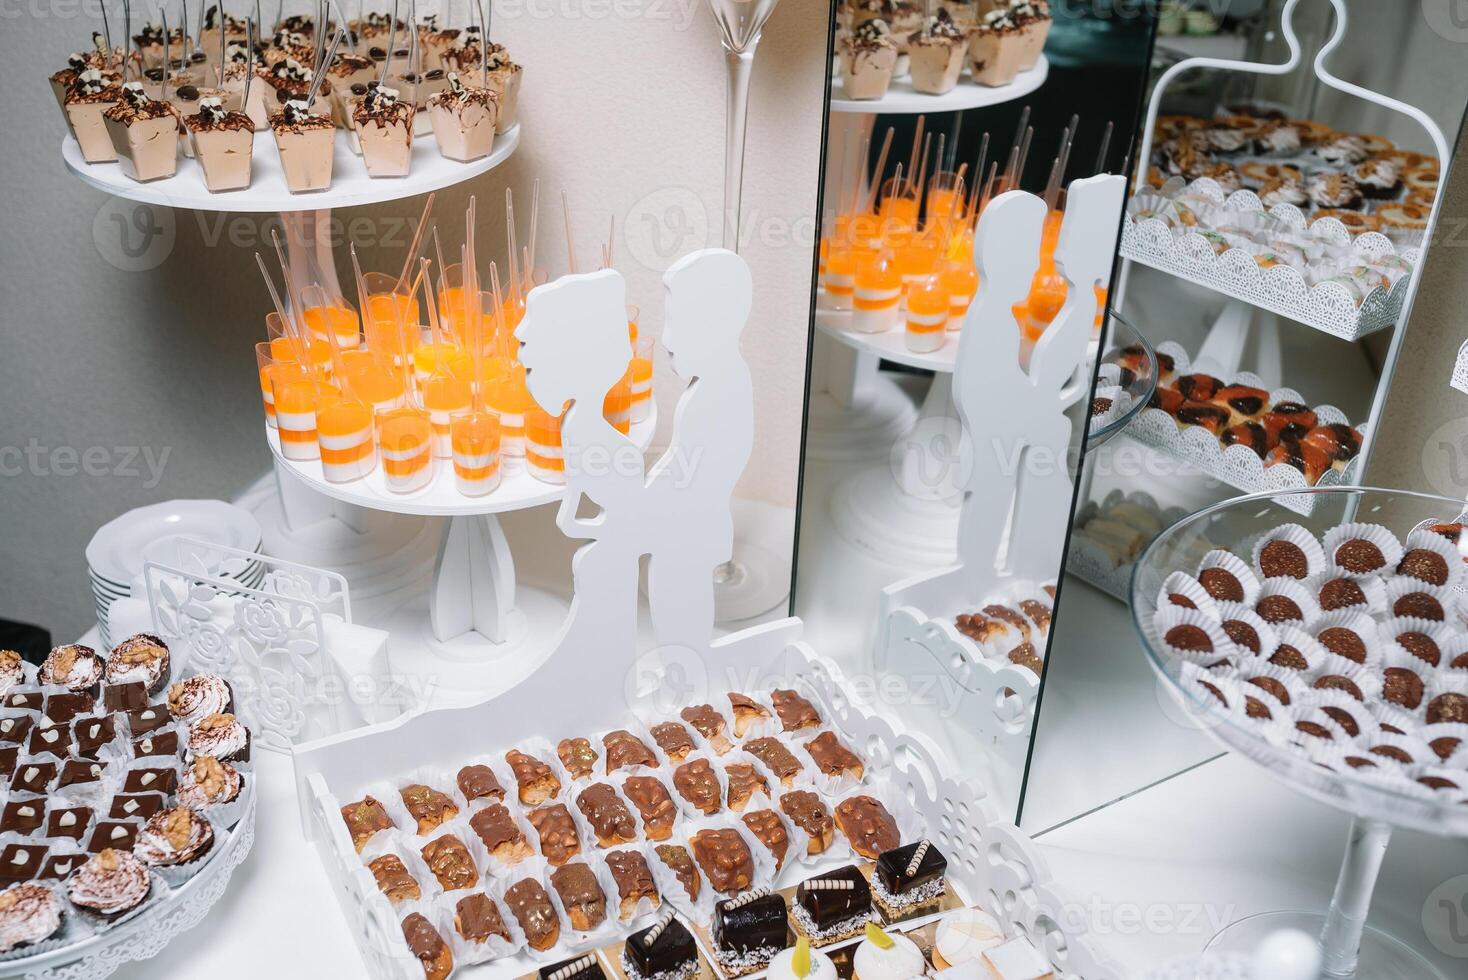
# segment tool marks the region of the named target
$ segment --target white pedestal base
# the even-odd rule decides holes
[[[1432,966],[1428,960],[1400,940],[1380,930],[1367,926],[1362,937],[1359,962],[1353,976],[1362,980],[1446,980],[1445,975]],[[1267,937],[1278,930],[1295,929],[1312,936],[1320,936],[1326,917],[1322,914],[1299,911],[1279,911],[1255,914],[1236,921],[1225,927],[1208,943],[1207,951],[1249,955],[1256,951]],[[1336,980],[1336,974],[1322,974],[1323,980]]]
[[[832,522],[838,534],[848,542],[882,559],[913,566],[935,568],[951,565],[955,562],[959,508],[957,499],[927,499],[909,494],[899,485],[888,463],[884,461],[873,464],[837,486],[830,501]]]

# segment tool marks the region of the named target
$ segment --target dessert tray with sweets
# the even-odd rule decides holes
[[[153,956],[180,932],[198,923],[220,896],[253,844],[254,790],[250,730],[234,715],[234,694],[222,677],[181,671],[158,636],[138,633],[103,655],[79,643],[55,647],[38,669],[11,651],[0,651],[0,885],[0,972],[39,977],[104,977],[123,963]]]
[[[1028,0],[994,0],[981,16],[975,4],[940,7],[927,17],[923,5],[909,0],[866,0],[838,10],[834,96],[831,107],[836,111],[881,112],[930,112],[953,111],[1007,101],[1037,89],[1046,79],[1049,67],[1042,53],[1052,22],[1047,3]]]
[[[567,716],[588,698],[549,681],[545,668],[499,699],[296,748],[297,773],[312,835],[372,977],[618,977],[849,976],[852,957],[862,977],[907,977],[963,962],[1006,978],[1119,976],[1080,933],[1058,941],[1041,927],[1052,886],[1022,833],[994,818],[991,804],[971,787],[944,775],[931,744],[852,704],[837,667],[792,640],[797,627],[788,622],[745,634],[736,651],[714,649],[704,686],[687,702],[654,703],[666,690]],[[948,964],[931,959],[935,948],[948,950]],[[563,705],[539,700],[556,690]],[[1002,925],[976,906],[1005,917]]]
[[[1175,342],[1158,344],[1159,384],[1147,405],[1125,431],[1130,437],[1163,450],[1194,465],[1208,475],[1247,492],[1335,486],[1354,482],[1364,427],[1351,425],[1342,411],[1330,405],[1309,406],[1297,391],[1287,388],[1268,390],[1258,376],[1243,371],[1226,379],[1193,370],[1187,353]],[[1281,501],[1308,514],[1316,499],[1307,495],[1280,497]],[[1130,356],[1124,351],[1108,354],[1106,360],[1124,367]]]
[[[1220,742],[1256,761],[1316,798],[1359,815],[1439,834],[1468,835],[1468,634],[1463,587],[1468,575],[1460,547],[1463,524],[1420,515],[1452,502],[1390,491],[1346,488],[1314,493],[1323,500],[1310,527],[1287,521],[1279,495],[1239,498],[1193,516],[1157,539],[1140,561],[1132,592],[1133,609],[1151,662]],[[1231,542],[1193,562],[1181,560],[1199,529]]]
[[[1109,339],[1113,348],[1096,368],[1095,382],[1089,418],[1086,445],[1089,450],[1094,450],[1125,429],[1151,400],[1159,382],[1159,361],[1153,345],[1131,322],[1114,311],[1108,311]]]
[[[1187,184],[1181,177],[1171,178],[1159,188],[1139,191],[1129,200],[1122,230],[1121,255],[1350,341],[1396,324],[1420,253],[1417,247],[1400,248],[1391,238],[1375,230],[1355,234],[1338,214],[1319,212],[1309,218],[1293,203],[1266,204],[1253,189],[1228,191],[1212,177],[1200,177]]]
[[[1109,491],[1103,499],[1088,499],[1076,514],[1065,570],[1118,599],[1126,602],[1136,560],[1150,542],[1164,529],[1188,516],[1188,511],[1180,507],[1163,507],[1148,493],[1141,491],[1126,492],[1118,488]],[[1196,552],[1190,558],[1198,560],[1214,546],[1205,538],[1193,544]]]
[[[517,145],[522,66],[513,63],[503,46],[489,42],[481,24],[441,30],[435,16],[411,25],[386,14],[367,14],[347,27],[325,20],[325,5],[314,16],[287,17],[266,34],[252,18],[236,19],[215,6],[194,31],[150,24],[118,50],[100,33],[93,36],[92,50],[74,54],[49,80],[68,132],[62,155],[69,168],[93,186],[132,199],[178,207],[229,207],[236,210],[288,210],[296,195],[332,191],[330,206],[361,204],[424,193],[483,172],[507,158]]]

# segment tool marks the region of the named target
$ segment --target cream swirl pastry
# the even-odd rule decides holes
[[[1321,207],[1332,208],[1345,208],[1357,206],[1361,200],[1360,188],[1350,175],[1339,173],[1319,173],[1311,176],[1307,184],[1306,191],[1312,201]]]
[[[1354,165],[1363,162],[1368,154],[1365,142],[1355,135],[1337,134],[1334,138],[1324,142],[1315,148],[1315,153],[1326,163],[1337,166]]]
[[[22,657],[18,652],[11,650],[0,650],[0,697],[4,696],[10,689],[24,681],[24,670]]]
[[[212,756],[202,755],[196,757],[181,778],[176,795],[179,803],[193,810],[203,811],[229,803],[238,798],[242,787],[243,777],[233,766],[218,761]]]
[[[61,898],[50,888],[39,883],[28,882],[13,885],[0,893],[0,952],[8,952],[19,946],[40,942],[53,935],[60,928],[62,913]]]
[[[116,684],[143,682],[150,693],[158,690],[165,681],[170,664],[169,651],[166,643],[159,637],[153,634],[139,633],[124,640],[113,649],[106,662],[105,671],[107,684]]]
[[[145,864],[154,867],[184,864],[197,859],[208,851],[214,840],[213,828],[209,821],[184,805],[157,812],[148,819],[139,832],[132,852]]]
[[[175,718],[192,724],[210,715],[228,712],[232,699],[228,685],[221,677],[211,674],[200,674],[172,685],[168,693],[168,708],[171,715]]]
[[[1259,189],[1258,194],[1263,204],[1268,208],[1278,204],[1289,204],[1297,206],[1304,204],[1309,198],[1304,189],[1297,181],[1284,177],[1279,177],[1268,181]]]
[[[190,757],[209,756],[219,760],[226,760],[243,752],[247,748],[249,738],[247,730],[232,714],[220,713],[206,716],[191,726],[187,738],[187,747]]]
[[[81,691],[93,687],[101,678],[104,669],[103,660],[92,648],[78,644],[68,644],[52,648],[41,668],[39,675],[40,683],[64,686],[73,691]]]
[[[143,902],[148,895],[151,885],[148,869],[139,859],[129,852],[109,848],[101,851],[82,864],[67,882],[68,895],[74,904],[104,915],[116,915],[129,911]]]

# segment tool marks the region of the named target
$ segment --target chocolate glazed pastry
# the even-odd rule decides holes
[[[1172,386],[1187,400],[1205,402],[1213,398],[1219,391],[1225,387],[1218,378],[1202,373],[1194,373],[1177,378]]]
[[[505,902],[524,933],[529,944],[535,950],[544,951],[554,946],[559,937],[560,920],[542,884],[535,879],[527,878],[517,882],[509,887],[505,894]]]
[[[631,776],[623,784],[624,793],[638,810],[643,822],[644,835],[651,841],[663,841],[670,837],[677,813],[676,806],[663,782],[655,777],[647,776]]]
[[[368,864],[379,888],[393,905],[405,901],[418,899],[422,896],[419,885],[398,856],[394,854],[384,854]]]
[[[775,737],[765,737],[753,740],[746,744],[745,749],[764,764],[781,782],[782,786],[789,787],[801,769],[799,761]]]
[[[858,795],[842,801],[836,808],[835,817],[836,825],[846,837],[857,854],[870,860],[876,860],[882,852],[893,849],[901,843],[895,821],[880,801],[870,796]]]
[[[1182,394],[1175,389],[1159,387],[1154,392],[1148,402],[1148,407],[1161,410],[1174,417],[1185,400]]]
[[[551,881],[569,917],[573,929],[584,932],[597,928],[606,920],[606,900],[596,876],[586,864],[576,862],[563,865],[552,872]]]
[[[769,798],[770,794],[768,782],[752,765],[743,763],[730,763],[725,768],[725,773],[728,780],[728,805],[730,809],[738,812],[744,809],[756,791]]]
[[[768,809],[761,809],[744,814],[741,819],[754,837],[771,852],[775,860],[777,872],[782,869],[790,841],[784,823],[775,811]]]
[[[1186,401],[1178,409],[1175,416],[1180,424],[1200,426],[1217,435],[1225,431],[1233,417],[1228,410],[1212,403],[1199,401]]]
[[[1221,434],[1220,441],[1225,446],[1240,445],[1250,449],[1261,459],[1263,459],[1271,442],[1269,435],[1264,424],[1257,422],[1247,422],[1231,426]]]
[[[695,746],[686,728],[681,724],[669,721],[652,726],[650,732],[655,741],[672,762],[682,762]]]
[[[588,739],[579,737],[561,740],[557,747],[558,757],[573,779],[587,778],[593,774],[598,756]]]
[[[705,815],[711,815],[721,810],[722,790],[717,775],[708,761],[704,759],[695,759],[678,767],[673,774],[674,787],[680,796],[696,809]]]
[[[421,914],[415,912],[404,918],[401,924],[404,938],[410,950],[419,961],[424,971],[426,980],[445,980],[453,970],[454,964],[451,951],[431,922]]]
[[[799,731],[818,727],[821,719],[812,704],[795,690],[775,690],[771,696],[772,703],[785,732]]]
[[[471,828],[481,840],[487,850],[498,860],[511,866],[533,853],[529,843],[504,804],[495,803],[481,809],[474,813],[469,822]]]
[[[477,893],[459,900],[455,906],[454,921],[456,933],[465,941],[483,945],[491,936],[497,936],[507,943],[512,942],[512,938],[497,906],[487,894]]]
[[[487,799],[497,802],[502,801],[505,795],[505,791],[492,770],[484,765],[472,765],[461,768],[457,776],[457,785],[467,801],[472,802],[479,799]]]
[[[864,765],[859,757],[839,741],[833,732],[824,731],[806,745],[806,749],[819,770],[825,775],[847,777],[860,781],[864,775]]]
[[[660,844],[655,849],[656,855],[669,869],[688,893],[690,901],[696,901],[701,890],[701,877],[687,849],[679,845],[669,844]]]
[[[510,765],[518,787],[519,802],[528,806],[535,806],[560,793],[561,784],[548,764],[517,750],[512,750],[506,753],[506,762]]]
[[[553,804],[530,811],[527,818],[540,837],[541,851],[549,863],[555,866],[561,866],[580,852],[580,840],[574,820],[565,804]]]
[[[690,841],[695,860],[715,891],[727,896],[737,895],[751,887],[754,874],[753,858],[742,836],[731,828],[701,830]]]
[[[1302,443],[1312,446],[1322,452],[1333,462],[1343,464],[1356,456],[1360,450],[1362,438],[1359,432],[1344,424],[1335,423],[1317,426],[1309,431],[1302,439]]]
[[[477,881],[478,873],[472,858],[464,844],[451,834],[445,834],[422,848],[421,853],[426,864],[446,892],[470,887]]]
[[[829,848],[833,840],[834,821],[823,800],[814,792],[800,790],[784,794],[780,800],[780,808],[785,815],[808,835],[809,841],[807,851],[810,855],[822,853]]]
[[[590,824],[601,848],[630,842],[635,839],[636,829],[634,818],[610,784],[596,783],[581,792],[577,798],[577,806]]]
[[[726,724],[725,717],[708,704],[684,708],[679,715],[706,739],[717,754],[724,755],[733,745],[725,734]]]
[[[734,716],[734,730],[736,738],[742,738],[751,727],[769,717],[769,712],[755,701],[744,694],[733,692],[728,692],[728,697]]]
[[[636,912],[640,901],[647,898],[655,909],[660,905],[660,898],[645,858],[640,851],[630,849],[610,852],[605,858],[618,891],[619,903],[619,918],[623,920],[631,918]]]
[[[428,833],[442,824],[458,815],[458,809],[447,795],[423,784],[415,784],[403,788],[400,792],[404,805],[417,824],[417,830],[420,835]]]
[[[659,764],[655,755],[642,741],[630,732],[625,730],[615,730],[603,736],[603,743],[606,755],[606,773],[611,774],[619,769],[635,766],[643,766],[649,768],[658,768]]]

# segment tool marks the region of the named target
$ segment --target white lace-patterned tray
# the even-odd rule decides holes
[[[1088,500],[1077,514],[1068,552],[1066,571],[1124,603],[1128,602],[1131,578],[1135,565],[1134,561],[1114,563],[1105,551],[1081,534],[1081,529],[1092,519],[1105,516],[1112,507],[1123,501],[1136,504],[1157,513],[1163,529],[1187,516],[1189,512],[1181,507],[1162,508],[1151,495],[1141,491],[1124,492],[1114,488],[1102,501]],[[1138,550],[1139,554],[1151,542],[1150,537]]]
[[[1262,459],[1250,448],[1238,445],[1224,447],[1217,436],[1202,426],[1181,425],[1163,410],[1149,407],[1142,410],[1125,431],[1126,436],[1164,451],[1195,466],[1205,474],[1247,493],[1305,489],[1311,486],[1300,471],[1282,463],[1266,467]],[[1313,486],[1318,487],[1355,484],[1359,466],[1359,455],[1344,468],[1327,470]],[[1170,355],[1175,359],[1175,374],[1182,375],[1191,372],[1190,358],[1178,344],[1165,342],[1158,345],[1158,353]],[[1332,405],[1313,406],[1319,424],[1350,424],[1344,413]],[[1269,390],[1261,378],[1251,373],[1243,372],[1220,379],[1229,385],[1244,385]],[[1307,516],[1314,507],[1314,498],[1308,495],[1281,498],[1281,504]],[[1308,404],[1301,394],[1290,387],[1270,390],[1270,404],[1286,401]],[[1356,425],[1357,430],[1364,432],[1364,425]]]
[[[1230,248],[1219,254],[1204,236],[1196,232],[1180,234],[1164,220],[1154,217],[1136,218],[1129,209],[1123,221],[1121,251],[1123,256],[1346,340],[1354,340],[1373,332],[1392,327],[1400,316],[1414,273],[1401,276],[1390,290],[1377,287],[1358,305],[1345,285],[1328,281],[1309,286],[1300,270],[1284,264],[1264,268],[1244,249]],[[1420,250],[1414,247],[1401,250],[1385,235],[1370,231],[1354,237],[1338,219],[1327,217],[1308,222],[1299,208],[1283,203],[1266,209],[1254,191],[1242,190],[1227,195],[1212,178],[1201,178],[1187,185],[1188,191],[1213,199],[1220,208],[1241,213],[1267,211],[1301,232],[1306,231],[1337,246],[1346,246],[1363,258],[1394,253],[1416,266]],[[1160,192],[1165,196],[1183,188],[1181,178],[1172,178]]]

